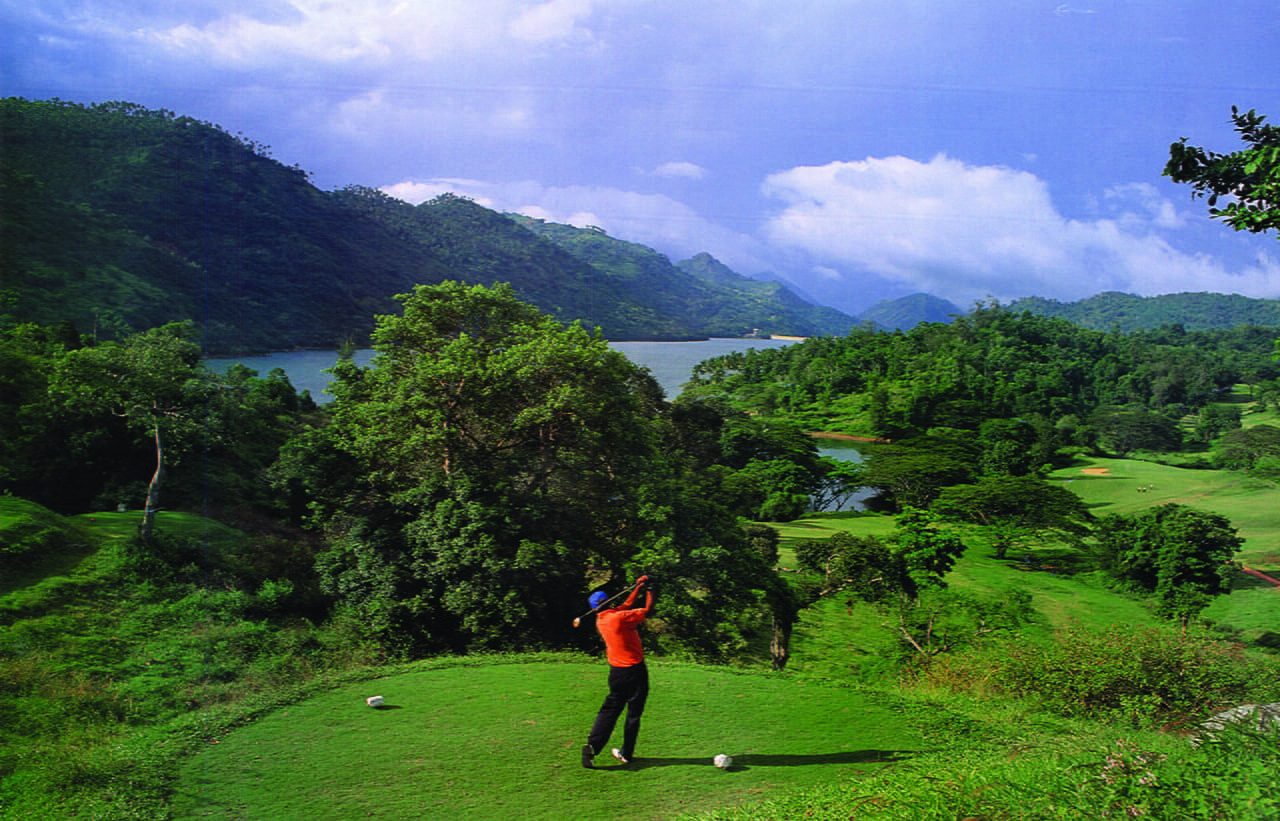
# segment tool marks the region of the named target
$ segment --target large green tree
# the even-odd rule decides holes
[[[875,506],[889,507],[896,512],[910,506],[927,509],[943,487],[970,482],[979,472],[978,458],[981,448],[972,436],[951,434],[922,436],[885,444],[877,444],[867,450],[861,477],[866,486],[879,489],[880,495],[868,502]]]
[[[139,532],[145,540],[151,536],[167,469],[174,456],[170,445],[195,439],[203,430],[203,413],[212,395],[212,382],[199,366],[200,352],[191,323],[173,323],[130,336],[121,343],[110,342],[71,351],[59,360],[49,392],[66,408],[78,413],[105,413],[122,418],[134,434],[146,438],[154,452],[154,468],[147,489]]]
[[[1107,406],[1096,410],[1089,417],[1090,424],[1097,433],[1100,443],[1122,458],[1135,449],[1160,451],[1174,449],[1180,444],[1181,434],[1174,419],[1138,406],[1113,407]]]
[[[1020,540],[1051,537],[1058,540],[1077,541],[1088,532],[1087,524],[1093,518],[1079,497],[1062,487],[1031,476],[986,476],[974,483],[943,488],[930,510],[943,517],[975,524],[987,532],[995,550],[995,557],[1002,560]]]
[[[1098,530],[1100,545],[1113,575],[1127,584],[1153,596],[1157,603],[1157,612],[1165,617],[1179,619],[1185,624],[1208,604],[1213,596],[1229,592],[1234,566],[1231,560],[1244,542],[1225,516],[1171,503],[1131,516],[1112,515],[1102,518]]]
[[[1217,464],[1228,469],[1252,470],[1262,460],[1280,458],[1280,427],[1275,425],[1262,424],[1247,428],[1240,428],[1227,432],[1218,444],[1214,459]]]
[[[335,368],[333,423],[298,446],[331,467],[324,474],[302,471],[320,516],[335,540],[321,565],[326,588],[365,624],[407,651],[584,643],[591,633],[569,627],[591,588],[618,585],[643,571],[661,580],[664,639],[709,653],[738,639],[752,607],[762,609],[768,569],[727,510],[689,491],[699,483],[683,481],[687,461],[665,444],[673,429],[658,384],[600,337],[576,325],[565,327],[519,300],[506,285],[470,287],[449,282],[403,295],[404,315],[380,317],[373,341],[377,354],[367,369],[345,360]]]

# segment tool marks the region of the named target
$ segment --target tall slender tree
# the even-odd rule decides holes
[[[132,430],[145,437],[155,454],[155,466],[148,485],[139,532],[144,539],[151,537],[169,463],[173,457],[171,443],[197,434],[202,430],[201,415],[214,383],[199,367],[200,352],[192,323],[173,323],[131,336],[120,343],[110,342],[71,351],[59,361],[51,393],[67,406],[78,410],[107,412],[125,419]]]

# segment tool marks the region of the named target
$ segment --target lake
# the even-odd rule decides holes
[[[713,357],[737,351],[783,347],[796,342],[789,339],[748,339],[714,338],[706,340],[686,342],[610,342],[610,346],[638,365],[648,368],[670,399],[676,397],[697,363]],[[241,363],[264,376],[275,368],[282,368],[297,391],[308,390],[317,403],[330,400],[325,391],[332,377],[323,371],[336,363],[338,356],[336,350],[282,352],[265,355],[231,358],[211,358],[204,361],[206,368],[222,373],[232,364]],[[820,455],[842,460],[861,461],[861,455],[855,443],[821,438],[817,443]],[[357,364],[368,365],[376,352],[366,349],[355,352],[354,359]],[[849,509],[861,509],[860,500],[868,493],[861,493]]]

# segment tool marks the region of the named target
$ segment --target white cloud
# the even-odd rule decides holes
[[[468,193],[485,187],[483,183],[469,180],[446,180],[442,179],[423,182],[407,181],[383,187],[381,190],[388,195],[415,205],[428,201],[446,193],[455,193],[468,196],[480,205],[492,208],[494,204],[488,197]]]
[[[768,176],[762,192],[784,204],[765,224],[767,238],[778,245],[807,251],[820,263],[874,274],[909,288],[944,296],[962,305],[989,295],[1006,300],[1034,294],[1072,300],[1113,289],[1147,295],[1184,290],[1209,290],[1268,298],[1280,294],[1280,270],[1267,259],[1234,274],[1208,255],[1186,253],[1175,247],[1168,233],[1183,226],[1183,217],[1150,185],[1117,186],[1105,194],[1106,218],[1083,220],[1065,218],[1052,201],[1047,184],[1030,173],[997,166],[974,166],[940,155],[925,163],[899,156],[792,169]]]
[[[697,180],[703,179],[707,174],[706,169],[693,163],[681,161],[663,163],[650,172],[652,176],[663,178],[679,178]]]
[[[530,8],[518,0],[353,0],[292,0],[288,3],[259,6],[238,3],[226,6],[216,17],[203,16],[175,24],[144,21],[133,31],[134,36],[191,56],[196,55],[233,68],[259,68],[302,60],[316,64],[402,67],[441,60],[457,54],[490,55],[509,54],[511,42],[542,43],[581,37],[584,31],[577,23],[591,11],[591,0],[554,0]]]
[[[594,0],[550,0],[525,11],[513,20],[509,28],[511,34],[515,39],[537,43],[572,39],[589,39],[591,33],[578,24],[591,14]]]

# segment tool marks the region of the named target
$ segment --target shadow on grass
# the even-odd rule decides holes
[[[910,758],[915,752],[887,750],[862,750],[857,751],[811,754],[746,754],[733,756],[733,764],[727,771],[739,771],[757,767],[784,767],[841,764],[861,764],[888,763]],[[629,764],[598,769],[621,771],[673,766],[699,766],[714,767],[713,756],[683,757],[662,758],[638,757]]]
[[[801,520],[795,520],[788,522],[772,523],[772,524],[796,530],[830,530],[829,526],[820,521],[811,519],[805,519]]]

